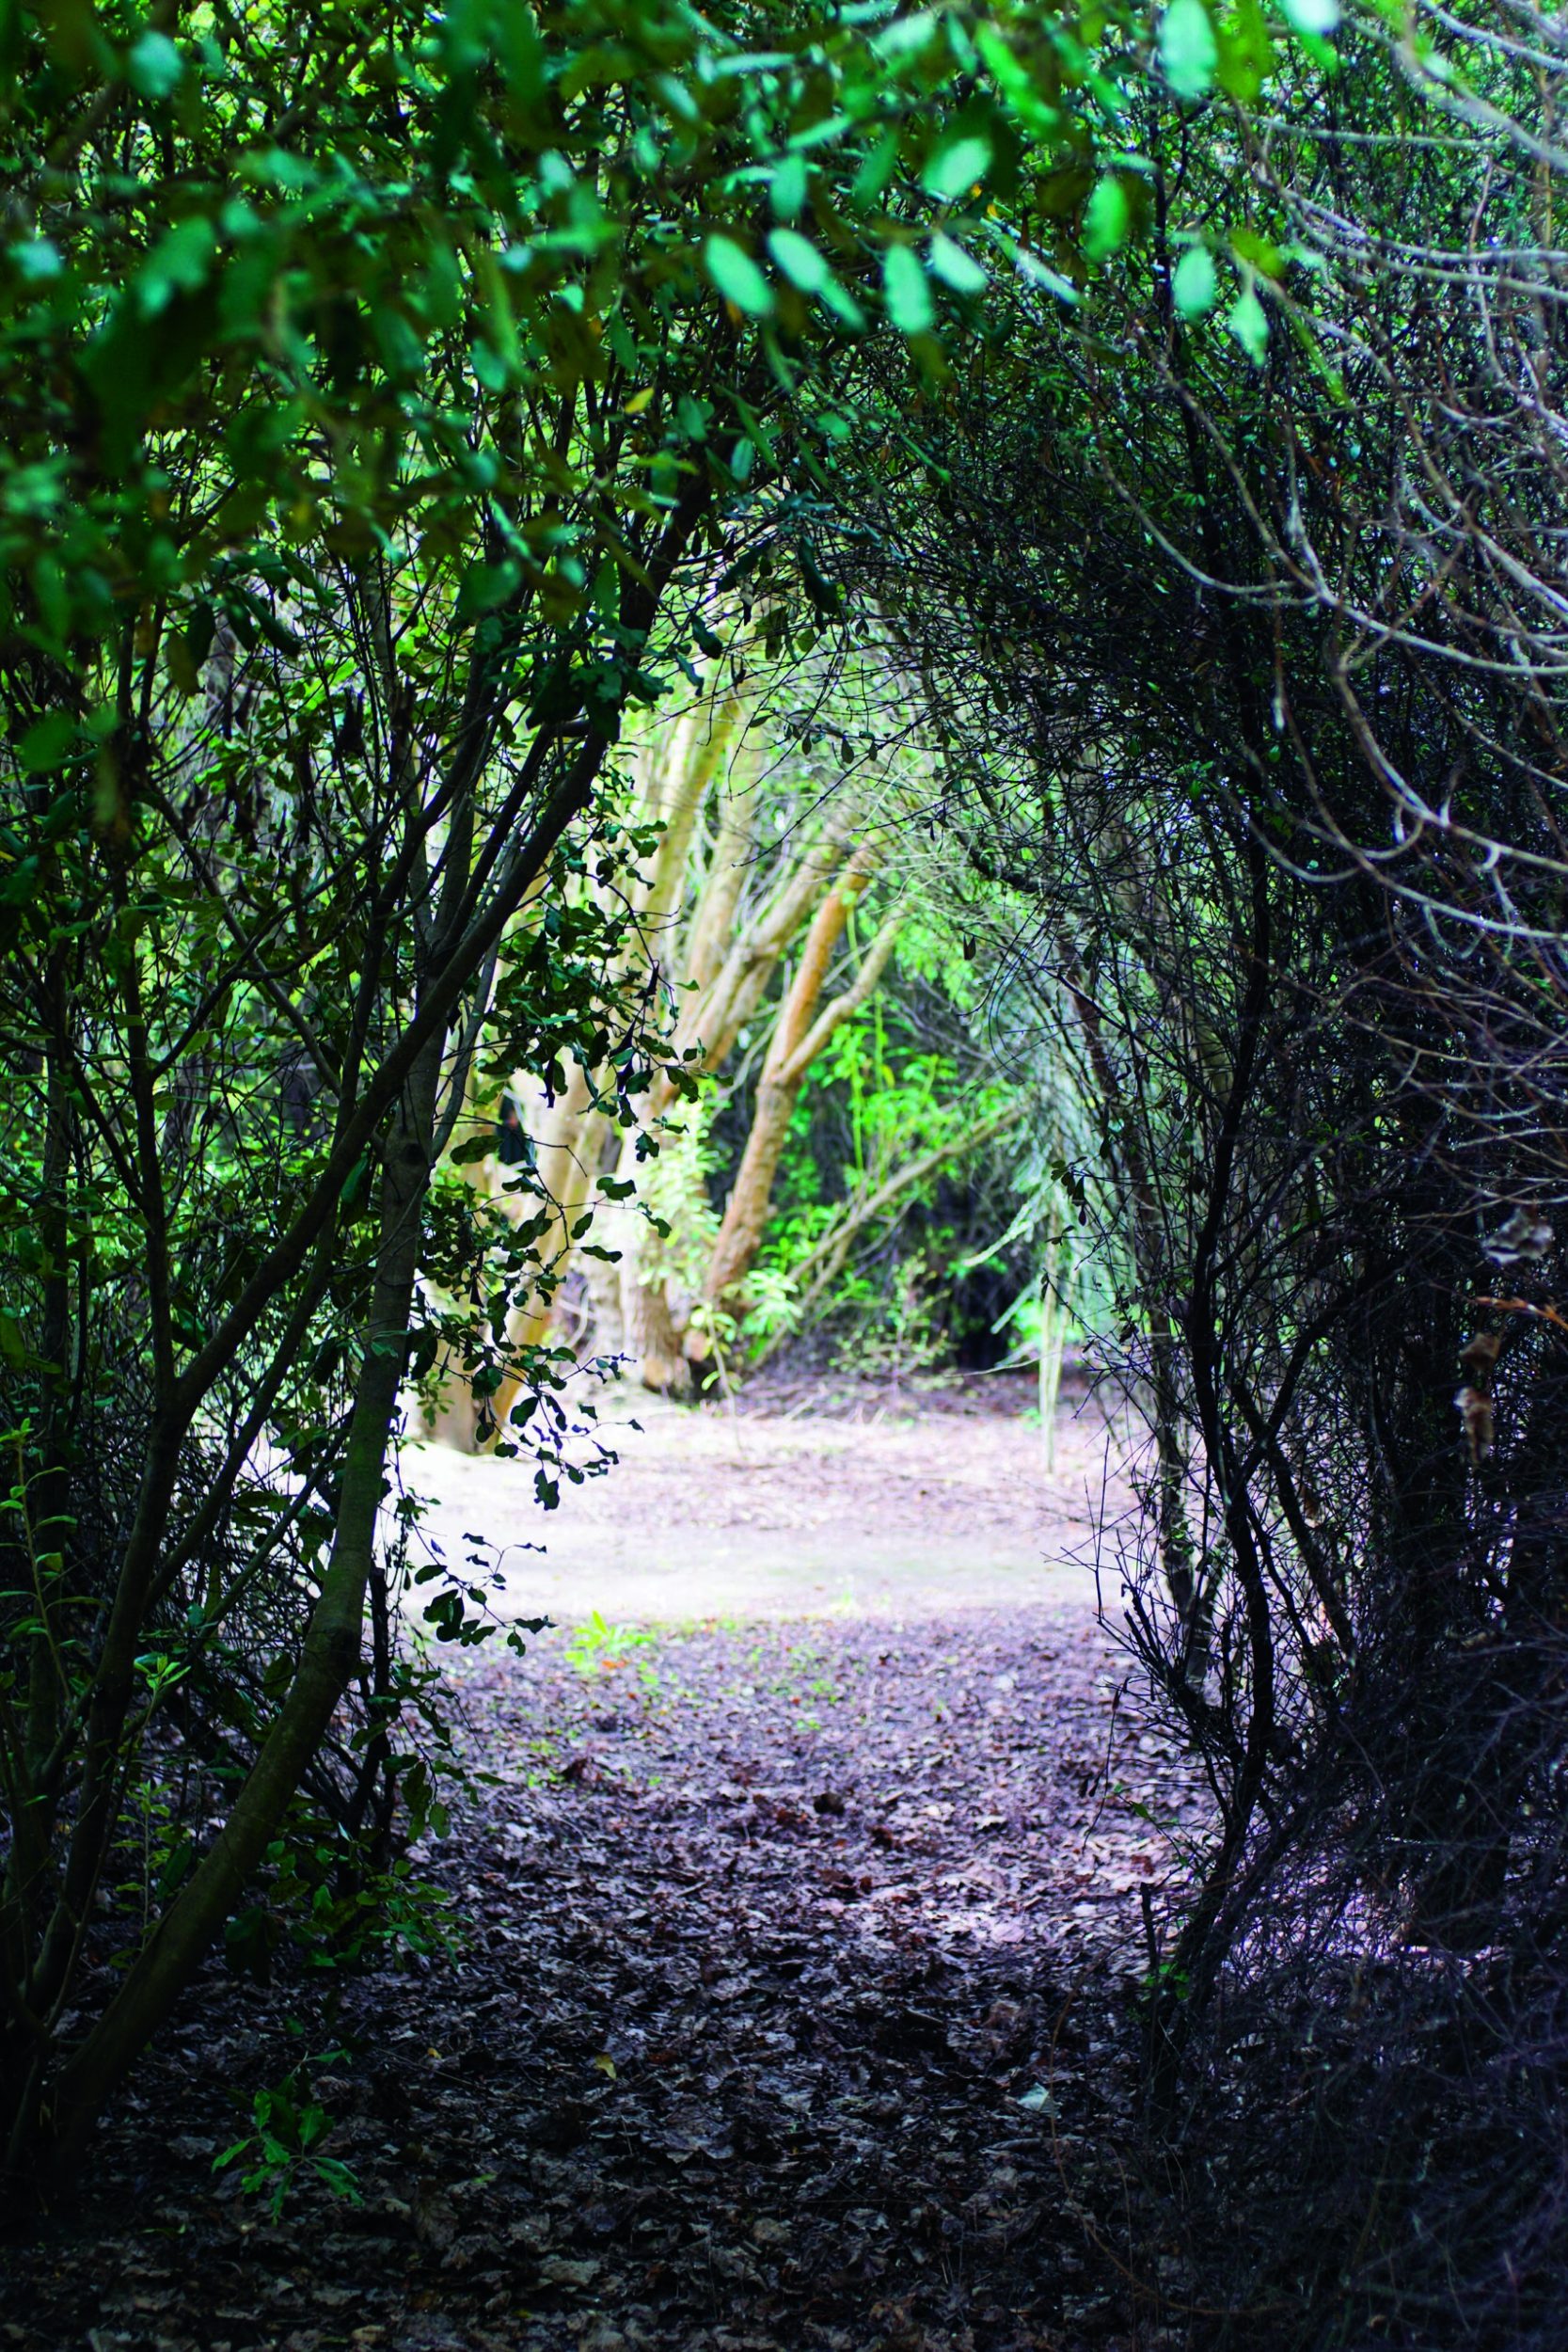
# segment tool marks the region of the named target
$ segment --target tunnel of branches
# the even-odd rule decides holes
[[[300,1855],[334,1850],[337,1892],[375,1883],[434,1816],[439,1678],[405,1640],[407,1542],[375,1544],[387,1432],[399,1411],[471,1450],[523,1445],[548,1501],[581,1437],[560,1336],[570,1279],[599,1284],[591,1233],[624,1258],[667,1236],[619,1294],[626,1348],[651,1390],[741,1382],[778,1336],[744,1315],[767,1291],[779,1157],[815,1064],[898,954],[885,876],[910,872],[942,953],[976,962],[963,1015],[918,971],[909,999],[939,1005],[967,1089],[966,1153],[1025,1143],[1036,1195],[1094,1269],[1075,1312],[1085,1374],[1137,1418],[1136,1509],[1103,1583],[1107,1625],[1132,1671],[1130,1704],[1193,1760],[1209,1824],[1154,1917],[1133,2022],[1135,2238],[1180,2265],[1164,2334],[1148,2341],[1239,2345],[1561,2344],[1568,2258],[1568,1055],[1562,526],[1561,28],[1522,8],[1481,43],[1484,106],[1346,11],[1359,129],[1333,137],[1341,87],[1312,51],[1269,100],[1235,100],[1250,199],[1228,333],[1191,268],[1242,169],[1200,132],[1178,49],[1134,85],[1125,135],[1146,157],[1084,226],[1091,174],[1059,163],[1038,216],[1063,224],[1073,310],[1045,265],[941,295],[970,306],[935,350],[934,314],[895,271],[894,331],[809,344],[767,364],[740,343],[765,314],[732,261],[683,326],[697,419],[657,499],[648,437],[676,390],[633,391],[669,319],[629,356],[609,341],[583,375],[600,487],[567,479],[570,397],[534,453],[548,499],[591,501],[620,459],[642,472],[605,535],[606,573],[562,588],[444,509],[405,577],[387,551],[406,516],[341,529],[312,571],[302,458],[293,538],[227,549],[197,618],[172,571],[136,630],[94,619],[91,580],[57,627],[35,568],[2,652],[11,725],[6,832],[5,1614],[1,2010],[8,2177],[49,2205],[262,1870],[319,1890]],[[698,916],[673,947],[705,790],[759,711],[787,713],[800,779],[770,853],[800,866],[754,907],[736,882],[729,965]],[[334,398],[371,381],[372,361],[322,294],[310,364]],[[920,1215],[951,1235],[979,1179],[925,1134]],[[753,1053],[684,1162],[682,1122],[779,978]],[[92,498],[120,462],[109,378],[120,360],[84,361],[98,404]],[[459,1647],[480,1638],[461,1574],[423,1595],[424,1622]],[[841,1276],[829,1213],[796,1284],[814,1301]],[[200,258],[166,259],[172,318],[188,339]],[[515,1089],[537,1132],[515,1152],[497,1144]],[[19,579],[36,555],[25,500],[5,557]],[[24,339],[11,406],[46,404]],[[993,1335],[1002,1297],[979,1285],[961,1313]],[[182,383],[147,394],[173,446]]]

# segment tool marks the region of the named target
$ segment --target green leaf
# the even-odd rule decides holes
[[[178,293],[197,293],[204,283],[215,246],[214,231],[209,219],[198,215],[182,220],[170,229],[144,264],[137,279],[137,304],[144,318],[155,317],[164,310]]]
[[[77,732],[75,718],[70,711],[55,709],[38,721],[23,737],[17,748],[20,760],[24,769],[35,773],[46,772],[59,767],[71,753]]]
[[[464,575],[459,592],[454,617],[460,624],[495,609],[514,594],[521,580],[521,567],[514,559],[507,559],[496,564],[472,564]]]
[[[781,220],[792,220],[800,215],[806,201],[808,180],[807,167],[804,158],[796,152],[783,158],[773,168],[769,183],[769,197],[774,214]]]
[[[963,246],[941,230],[932,235],[929,247],[929,265],[934,275],[956,293],[964,295],[975,295],[983,293],[989,283],[989,276],[982,264]]]
[[[182,79],[185,65],[173,41],[162,32],[150,29],[144,31],[128,51],[125,71],[132,87],[142,97],[158,102],[170,96]]]
[[[865,157],[856,174],[851,192],[855,202],[862,205],[871,205],[879,199],[898,167],[899,155],[899,135],[895,129],[890,129]]]
[[[1037,89],[1025,66],[1013,54],[1001,31],[991,24],[983,24],[975,28],[975,45],[993,74],[998,87],[1010,107],[1030,131],[1038,135],[1050,135],[1059,127],[1059,111]]]
[[[1218,63],[1218,49],[1212,24],[1203,0],[1171,0],[1161,21],[1158,42],[1160,62],[1171,89],[1180,98],[1194,100],[1205,97],[1212,86]]]
[[[851,330],[858,331],[865,326],[865,315],[859,303],[836,279],[831,277],[820,292],[818,298],[838,316],[842,323]]]
[[[824,257],[805,236],[791,229],[780,228],[770,231],[768,240],[768,250],[784,276],[801,292],[810,294],[819,294],[832,278],[832,272]]]
[[[1240,0],[1218,28],[1219,54],[1218,81],[1226,93],[1247,106],[1256,102],[1274,65],[1274,48],[1259,0]]]
[[[1044,288],[1068,306],[1075,306],[1080,298],[1072,283],[1028,247],[1007,239],[1006,246],[1021,274],[1030,281]]]
[[[920,55],[929,44],[936,33],[938,22],[936,10],[927,8],[911,15],[899,16],[873,37],[872,47],[884,61],[890,63]]]
[[[311,2160],[316,2174],[331,2192],[356,2205],[363,2204],[363,2199],[356,2173],[342,2159],[316,2154]]]
[[[1255,365],[1261,365],[1266,356],[1268,338],[1267,316],[1255,290],[1250,285],[1243,291],[1227,315],[1227,326]]]
[[[992,162],[993,151],[990,139],[974,135],[960,136],[944,143],[927,161],[921,181],[928,194],[944,202],[965,196],[975,183],[983,180]]]
[[[723,297],[742,312],[754,317],[768,317],[775,304],[772,293],[759,267],[742,248],[727,237],[715,233],[708,236],[704,248],[704,264],[709,279]]]
[[[768,250],[784,276],[801,292],[816,296],[853,329],[864,326],[864,316],[858,304],[839,283],[823,255],[807,238],[791,229],[779,229],[768,233]]]
[[[1131,210],[1126,189],[1116,176],[1101,178],[1093,190],[1085,211],[1084,230],[1084,250],[1091,261],[1105,260],[1126,242],[1131,221]]]
[[[1183,253],[1173,273],[1172,293],[1177,310],[1185,320],[1202,317],[1212,308],[1217,296],[1217,277],[1212,258],[1205,247],[1194,245]]]
[[[1284,256],[1276,246],[1254,230],[1243,228],[1233,231],[1231,239],[1232,249],[1239,259],[1251,264],[1262,275],[1275,280],[1283,279],[1286,265]]]
[[[891,246],[883,260],[883,282],[887,314],[892,324],[907,336],[927,332],[934,324],[934,307],[926,274],[916,254],[907,245]]]
[[[57,246],[48,238],[40,237],[10,247],[8,258],[24,282],[37,283],[45,282],[58,276],[63,268],[63,261]]]
[[[1293,29],[1302,34],[1321,39],[1328,36],[1338,27],[1341,13],[1338,0],[1280,0],[1284,14]]]

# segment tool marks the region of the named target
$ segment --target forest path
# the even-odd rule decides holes
[[[616,1637],[562,1624],[517,1659],[493,1646],[451,1658],[447,1678],[460,1756],[473,1776],[445,1836],[411,1858],[451,1904],[457,1947],[404,1970],[316,1974],[283,1956],[270,1986],[209,1973],[99,2138],[86,2206],[8,2260],[0,2336],[33,2352],[1153,2352],[1158,2303],[1130,2283],[1128,2178],[1146,1888],[1159,1898],[1197,1801],[1177,1756],[1120,1702],[1129,1664],[1059,1569],[997,1602],[931,1565],[950,1490],[924,1532],[929,1574],[847,1610],[835,1596],[786,1615],[771,1578],[751,1613],[638,1626],[625,1589],[601,1581],[578,1598],[622,1627]],[[213,2165],[255,2093],[330,2049],[296,2077],[332,2120],[325,2152],[353,2169],[362,2204],[299,2182],[277,2220]],[[960,1489],[998,1431],[957,1435],[924,1421],[924,1450]],[[851,1478],[882,1478],[901,1445],[849,1426]],[[682,1477],[712,1505],[728,1473],[645,1462],[648,1480]]]
[[[601,1392],[597,1428],[619,1458],[610,1475],[560,1485],[560,1508],[545,1512],[535,1499],[533,1462],[463,1455],[436,1444],[408,1449],[404,1457],[404,1485],[427,1502],[421,1537],[455,1563],[477,1553],[492,1572],[500,1614],[668,1624],[706,1619],[938,1615],[979,1608],[1094,1606],[1090,1539],[1103,1495],[1115,1512],[1125,1508],[1124,1432],[1081,1397],[1063,1400],[1053,1466],[1046,1469],[1031,1378],[1002,1375],[912,1391],[852,1384],[800,1390],[759,1383],[738,1408],[682,1406],[616,1384]]]

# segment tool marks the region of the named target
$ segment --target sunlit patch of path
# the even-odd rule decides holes
[[[1092,1607],[1091,1533],[1107,1490],[1112,1516],[1126,1507],[1120,1437],[1091,1408],[1063,1413],[1053,1467],[1044,1468],[1039,1431],[1015,1416],[882,1410],[869,1422],[730,1416],[611,1390],[601,1424],[619,1459],[609,1477],[562,1484],[559,1510],[539,1508],[531,1461],[467,1456],[429,1444],[404,1454],[404,1482],[427,1502],[421,1537],[455,1565],[473,1559],[494,1581],[501,1614],[671,1623],[713,1617],[913,1616],[974,1608]]]

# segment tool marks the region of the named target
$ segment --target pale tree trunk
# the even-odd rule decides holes
[[[637,904],[639,936],[654,982],[690,993],[694,940],[704,932],[723,941],[745,879],[743,859],[750,847],[750,799],[762,771],[760,748],[751,737],[752,700],[735,686],[726,693],[695,707],[669,735],[650,766],[650,784],[643,795],[644,813],[657,818],[663,828],[657,858]],[[620,1343],[645,1387],[659,1393],[684,1394],[690,1386],[690,1367],[664,1280],[647,1263],[648,1221],[645,1196],[654,1168],[637,1149],[642,1138],[652,1139],[675,1099],[661,1073],[640,1105],[639,1124],[624,1137],[617,1166],[637,1188],[630,1202],[618,1207],[611,1221],[619,1252]],[[721,783],[718,842],[692,923],[692,940],[682,956],[677,922],[703,809]],[[694,1042],[676,1015],[676,1050]]]
[[[576,1230],[587,1207],[605,1132],[605,1114],[596,1105],[588,1074],[574,1063],[565,1091],[548,1101],[536,1081],[516,1073],[505,1091],[517,1104],[534,1153],[531,1182],[518,1182],[518,1169],[501,1161],[498,1152],[458,1162],[465,1180],[515,1227],[545,1208],[549,1220],[534,1249],[541,1277],[509,1311],[505,1329],[510,1348],[521,1350],[542,1343],[549,1334],[557,1294],[576,1247]],[[419,1418],[425,1437],[463,1452],[478,1452],[502,1429],[524,1383],[517,1373],[509,1374],[490,1400],[477,1396],[459,1352],[447,1351],[422,1384]],[[501,1091],[493,1088],[473,1102],[454,1137],[454,1148],[499,1124]]]
[[[546,1106],[535,1146],[535,1170],[540,1195],[520,1186],[501,1197],[515,1221],[534,1209],[539,1196],[546,1201],[549,1223],[536,1248],[544,1279],[507,1313],[507,1343],[515,1358],[546,1342],[557,1291],[568,1268],[597,1170],[606,1116],[596,1106],[590,1074],[575,1062],[565,1091]],[[526,1367],[515,1360],[490,1403],[491,1434],[504,1433],[512,1409],[525,1385]]]
[[[884,922],[849,987],[819,1012],[821,993],[854,905],[870,885],[877,864],[876,852],[864,846],[855,850],[814,916],[771,1038],[759,1080],[752,1128],[704,1279],[704,1297],[711,1304],[734,1307],[761,1248],[775,1179],[794,1109],[810,1067],[839,1027],[867,1000],[878,984],[891,954],[902,918],[896,912]]]
[[[681,978],[664,970],[674,949],[673,929],[697,825],[716,781],[744,736],[750,703],[736,690],[696,705],[673,725],[651,728],[638,750],[635,815],[661,825],[659,844],[643,877],[628,893],[633,917],[629,947],[617,977],[622,988],[634,993],[641,966],[649,989]],[[495,1152],[459,1163],[467,1182],[496,1203],[515,1225],[545,1205],[550,1223],[537,1248],[544,1279],[508,1313],[507,1344],[518,1356],[548,1339],[558,1289],[569,1267],[596,1175],[607,1126],[590,1073],[575,1065],[565,1092],[546,1101],[535,1081],[515,1073],[508,1089],[517,1104],[533,1150],[533,1184],[519,1184]],[[522,1365],[511,1369],[491,1399],[478,1398],[460,1362],[448,1356],[426,1383],[421,1417],[426,1436],[462,1451],[473,1453],[503,1432],[525,1383]],[[614,1318],[628,1327],[625,1343],[647,1361],[658,1386],[680,1386],[686,1371],[679,1336],[661,1296],[637,1285],[626,1286]],[[500,1095],[495,1089],[475,1101],[453,1140],[454,1151],[498,1121]],[[628,1218],[618,1219],[630,1236],[633,1258],[639,1226]],[[752,755],[752,769],[760,774],[760,757]]]
[[[762,750],[748,739],[754,697],[734,685],[727,691],[695,704],[673,726],[656,730],[641,749],[638,814],[660,824],[659,843],[643,882],[632,892],[637,960],[645,963],[649,988],[673,991],[689,980],[679,955],[678,923],[695,835],[705,805],[721,783],[730,787],[721,799],[721,840],[733,805],[746,803],[761,772]],[[600,1230],[616,1232],[622,1261],[614,1292],[618,1310],[618,1346],[637,1362],[645,1386],[665,1392],[681,1393],[690,1382],[679,1327],[661,1282],[642,1279],[642,1241],[649,1227],[633,1203],[601,1215]],[[585,1095],[577,1128],[553,1128],[550,1158],[540,1145],[540,1178],[562,1203],[557,1265],[564,1273],[606,1130],[602,1117],[588,1117]],[[668,1084],[657,1078],[635,1127],[623,1141],[617,1163],[635,1184],[641,1167],[634,1137],[647,1134],[673,1098]],[[539,1333],[521,1322],[508,1337],[525,1341]],[[496,1401],[510,1409],[515,1384]],[[610,1287],[601,1279],[599,1293],[608,1297]],[[629,960],[624,980],[634,978]]]
[[[675,1395],[687,1393],[691,1383],[691,1364],[685,1346],[686,1331],[673,1313],[664,1280],[645,1279],[639,1262],[640,1254],[635,1244],[624,1253],[621,1295],[625,1352],[635,1363],[641,1385],[655,1392]]]
[[[515,1073],[506,1090],[516,1104],[532,1151],[532,1183],[521,1183],[496,1152],[457,1162],[467,1182],[498,1205],[515,1226],[545,1206],[550,1220],[537,1248],[543,1279],[510,1310],[505,1327],[509,1348],[518,1355],[548,1338],[557,1293],[572,1261],[607,1131],[607,1114],[597,1106],[592,1074],[574,1062],[566,1089],[550,1100],[528,1073]],[[627,953],[618,977],[625,987],[643,961],[657,981],[657,942],[676,899],[702,800],[721,752],[725,705],[705,732],[686,717],[674,727],[650,731],[640,751],[636,815],[664,823],[659,847],[646,879],[628,893],[634,916]],[[426,1437],[461,1452],[475,1453],[502,1435],[524,1385],[524,1366],[515,1363],[489,1400],[477,1397],[462,1364],[448,1353],[425,1383],[420,1416]],[[499,1121],[502,1090],[493,1087],[475,1102],[451,1140],[454,1152]],[[705,735],[714,739],[710,757]]]
[[[709,1077],[725,1065],[747,1024],[757,1012],[793,940],[812,917],[843,858],[847,811],[840,808],[828,827],[809,838],[752,914],[743,908],[759,868],[759,799],[770,752],[751,691],[734,691],[684,723],[663,774],[657,812],[666,827],[661,855],[640,915],[651,966],[662,973],[678,997],[672,1052],[693,1073]],[[625,1344],[645,1387],[677,1394],[689,1387],[691,1361],[706,1353],[705,1340],[690,1327],[690,1299],[671,1284],[646,1211],[669,1165],[656,1165],[645,1144],[678,1145],[682,1108],[674,1083],[660,1073],[640,1107],[640,1124],[623,1143],[618,1168],[637,1187],[632,1213],[616,1217]],[[682,884],[697,859],[694,842],[703,809],[715,803],[718,817],[711,849],[701,858],[692,908],[682,939],[674,924]]]
[[[1041,1424],[1043,1467],[1049,1474],[1056,1469],[1056,1423],[1067,1319],[1066,1279],[1062,1269],[1063,1225],[1059,1202],[1053,1201],[1049,1213],[1045,1261],[1040,1288],[1038,1404]]]

